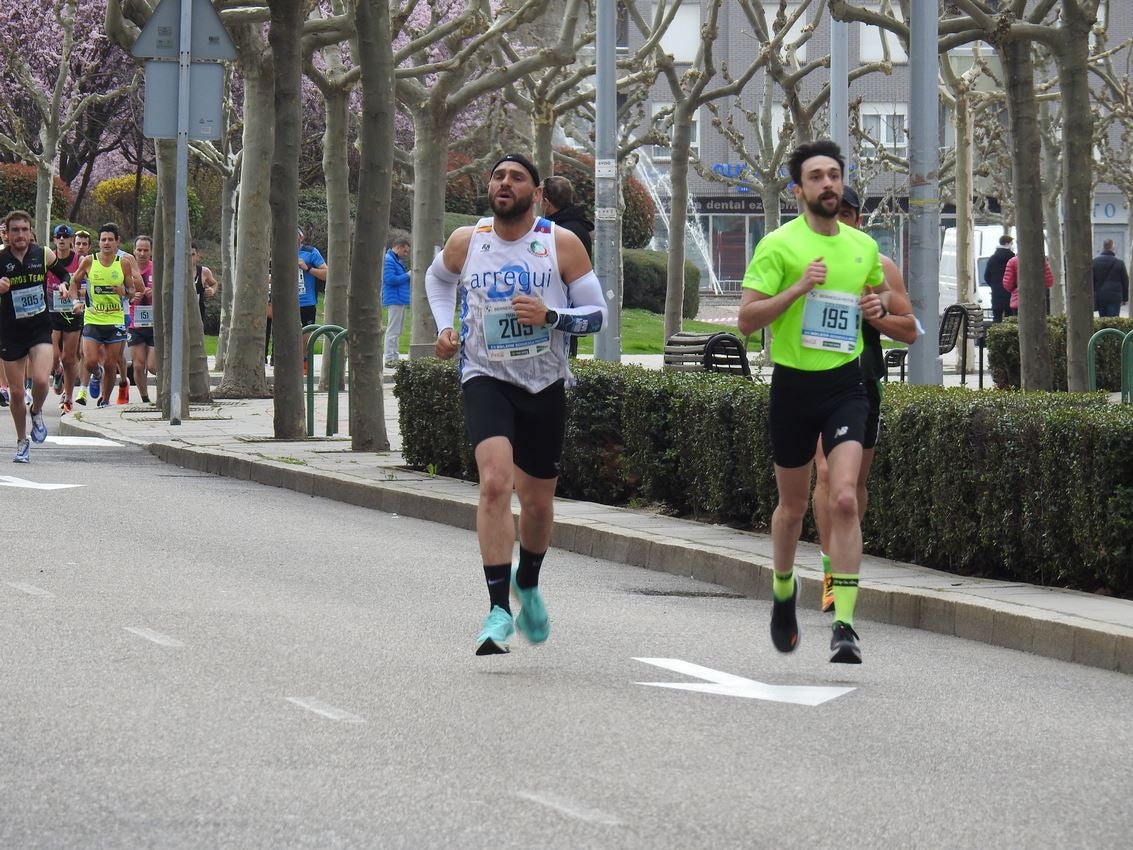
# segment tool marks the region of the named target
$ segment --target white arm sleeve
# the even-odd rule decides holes
[[[460,276],[446,268],[443,259],[443,250],[436,255],[426,272],[425,285],[427,297],[437,330],[438,335],[443,330],[454,326],[453,319],[456,306],[456,289]]]
[[[568,285],[567,291],[570,302],[570,307],[557,308],[558,318],[554,325],[555,329],[574,335],[594,334],[600,331],[605,324],[608,316],[608,311],[599,280],[594,271],[591,270]]]

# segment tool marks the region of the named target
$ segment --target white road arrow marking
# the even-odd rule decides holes
[[[11,476],[0,476],[0,486],[9,486],[29,489],[42,490],[55,490],[80,487],[84,485],[76,484],[49,484],[34,482]]]
[[[58,435],[48,435],[46,442],[62,446],[85,447],[117,447],[122,445],[122,444],[109,439],[98,437],[68,436]]]
[[[332,720],[351,723],[366,723],[365,718],[361,716],[310,697],[286,697],[287,701],[297,706]]]
[[[52,592],[42,589],[30,584],[22,582],[7,582],[8,586],[30,595],[48,598],[53,598],[56,596]]]
[[[702,680],[712,684],[691,683],[636,682],[641,685],[787,703],[811,706],[817,706],[852,692],[856,688],[848,687],[805,686],[785,686],[771,685],[704,667],[677,659],[653,658],[634,658],[638,661]]]
[[[140,637],[162,646],[178,648],[184,647],[184,643],[177,639],[159,632],[145,628],[137,627],[124,627],[125,630]]]

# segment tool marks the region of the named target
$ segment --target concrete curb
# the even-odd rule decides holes
[[[971,588],[952,590],[956,577],[940,572],[940,587],[907,587],[866,579],[860,590],[856,612],[862,619],[919,629],[1123,673],[1133,673],[1133,630],[1051,611],[1018,604],[971,595]],[[138,441],[82,423],[66,422],[60,431],[67,434],[108,437],[143,447],[161,461],[187,469],[249,481],[470,530],[475,528],[477,488],[468,483],[467,496],[436,492],[435,483],[453,481],[399,470],[397,481],[386,483],[264,458],[255,460],[216,449],[179,443]],[[565,509],[556,519],[551,545],[575,553],[714,583],[751,598],[770,599],[771,559],[729,548],[658,534],[656,529],[615,527],[590,517],[573,517]],[[821,591],[820,572],[800,567],[801,605],[817,609]],[[605,511],[623,510],[599,505]]]

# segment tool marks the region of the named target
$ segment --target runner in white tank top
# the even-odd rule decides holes
[[[458,353],[465,419],[480,478],[477,531],[491,608],[476,642],[476,655],[506,653],[515,625],[531,643],[541,643],[549,635],[549,620],[538,585],[539,573],[550,539],[553,522],[553,501],[566,427],[566,386],[573,381],[567,359],[569,336],[599,332],[606,319],[606,307],[601,288],[579,237],[534,214],[533,204],[541,198],[538,170],[522,155],[508,154],[493,167],[488,189],[493,216],[453,233],[426,273],[426,290],[439,333],[435,347],[438,358],[449,359]],[[513,489],[520,498],[519,562],[512,566],[515,529],[510,508]],[[509,588],[522,607],[514,623],[510,607]],[[460,291],[460,333],[455,333],[453,317]]]
[[[462,382],[480,375],[498,378],[535,393],[564,378],[572,382],[568,364],[569,335],[545,325],[535,326],[519,324],[511,299],[517,295],[533,296],[555,310],[570,307],[566,286],[560,275],[555,237],[556,226],[544,218],[536,218],[530,230],[515,241],[506,241],[496,233],[492,217],[481,219],[473,230],[459,283],[460,319],[460,353],[459,366]]]

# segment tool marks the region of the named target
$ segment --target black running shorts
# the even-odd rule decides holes
[[[8,328],[0,340],[0,359],[10,362],[14,362],[24,359],[35,346],[42,345],[52,346],[51,328],[49,322],[37,322],[30,328]]]
[[[151,327],[147,328],[131,328],[128,335],[128,347],[132,347],[143,344],[151,347],[155,347],[154,334],[154,329]]]
[[[488,437],[503,436],[511,442],[515,465],[532,477],[544,479],[556,478],[559,474],[566,429],[566,407],[564,382],[560,380],[538,393],[531,393],[516,385],[490,377],[478,376],[468,380],[462,387],[463,407],[468,435],[473,448]]]
[[[49,314],[50,318],[51,330],[63,333],[78,333],[82,331],[84,326],[82,317],[71,314],[67,314],[52,312]]]
[[[774,464],[786,468],[797,468],[805,465],[813,459],[818,436],[822,436],[824,453],[828,456],[834,448],[846,441],[853,441],[864,445],[869,405],[859,364],[856,360],[837,369],[817,372],[799,370],[780,365],[775,365],[771,385],[769,414]]]
[[[316,323],[316,319],[317,305],[311,305],[309,306],[300,306],[300,311],[301,325],[304,327]]]
[[[864,378],[864,385],[869,405],[864,435],[863,449],[874,449],[879,441],[881,433],[881,416],[882,382],[876,379]]]

